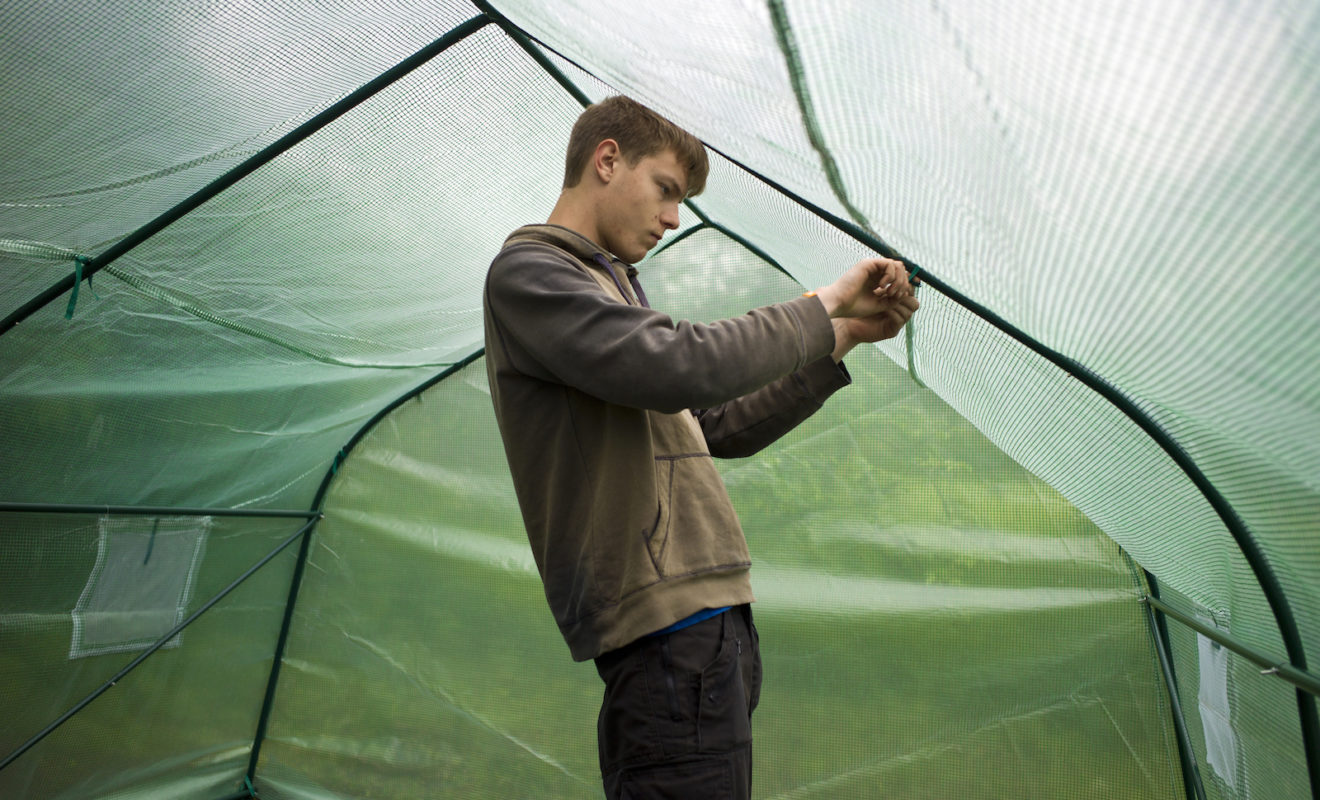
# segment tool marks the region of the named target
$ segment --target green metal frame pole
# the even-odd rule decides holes
[[[310,550],[311,534],[310,530],[300,548],[278,641],[253,743],[246,777],[249,782],[254,781],[261,748],[267,733],[283,659],[286,650],[295,607]],[[312,504],[319,519],[330,484],[346,457],[369,431],[395,409],[451,375],[472,364],[484,355],[484,348],[480,348],[383,408],[364,424],[336,454],[319,487]]]
[[[1169,697],[1171,714],[1173,718],[1188,800],[1207,800],[1182,708],[1179,690],[1168,631],[1162,616],[1156,614],[1152,606],[1146,603],[1146,615]],[[1158,596],[1158,581],[1152,573],[1142,570],[1151,596]],[[1128,556],[1129,564],[1133,563]]]
[[[457,26],[446,34],[344,97],[154,219],[142,226],[86,262],[82,270],[82,277],[89,279],[97,272],[185,215],[401,78],[449,47],[489,23],[490,19],[484,15],[478,15]],[[0,335],[4,335],[35,312],[73,288],[77,280],[73,272],[0,321]]]
[[[1320,697],[1320,678],[1307,671],[1297,669],[1287,662],[1262,653],[1214,626],[1203,622],[1179,610],[1153,594],[1141,599],[1147,604],[1164,616],[1170,617],[1262,668],[1261,675],[1271,675],[1291,684],[1300,693],[1313,697]]]
[[[474,6],[488,19],[499,26],[511,38],[539,65],[584,107],[591,104],[590,98],[577,86],[562,73],[530,39],[524,32],[491,6],[487,0],[473,0]]]
[[[199,508],[152,506],[73,504],[0,502],[0,512],[114,515],[139,516],[205,516],[228,517],[269,518],[311,518],[317,513],[301,510],[222,508]]]

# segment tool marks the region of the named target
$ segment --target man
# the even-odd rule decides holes
[[[918,306],[900,262],[864,259],[832,284],[804,296],[709,325],[677,321],[649,307],[633,265],[679,224],[679,203],[703,190],[709,164],[698,139],[627,97],[613,97],[583,111],[570,136],[563,190],[547,222],[514,230],[489,268],[484,300],[487,367],[495,410],[529,538],[552,612],[575,660],[593,659],[606,688],[598,723],[599,758],[607,797],[748,798],[751,778],[751,714],[759,698],[760,650],[751,615],[750,558],[744,537],[712,458],[748,456],[795,427],[849,380],[839,361],[854,345],[894,336]]]

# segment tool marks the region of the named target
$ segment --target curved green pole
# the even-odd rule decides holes
[[[266,736],[284,654],[286,650],[294,611],[310,549],[313,527],[303,538],[292,578],[284,615],[250,756],[246,777],[249,784],[254,780],[262,744]],[[328,488],[346,457],[371,429],[399,406],[453,374],[470,365],[484,355],[484,348],[480,348],[384,407],[365,423],[336,454],[315,495],[311,508],[316,515],[313,525],[323,517],[323,507]]]
[[[126,236],[96,256],[79,263],[78,269],[0,321],[0,336],[5,334],[47,304],[77,286],[80,280],[89,279],[100,270],[257,169],[423,64],[458,41],[490,23],[489,16],[479,15],[468,20],[314,116],[157,217]]]
[[[1283,589],[1263,550],[1233,507],[1171,435],[1161,425],[1112,384],[1082,364],[1050,348],[901,255],[873,233],[814,204],[706,142],[708,148],[847,235],[884,256],[904,261],[929,285],[1101,395],[1145,431],[1184,472],[1212,506],[1240,548],[1270,605],[1292,666],[1304,672],[1307,668],[1305,651],[1295,619]],[[1298,688],[1297,699],[1302,737],[1313,800],[1320,800],[1320,718],[1314,697]],[[483,0],[473,0],[477,7],[487,14],[564,88],[585,105],[590,101],[533,43],[527,35]],[[844,197],[844,207],[852,208]]]

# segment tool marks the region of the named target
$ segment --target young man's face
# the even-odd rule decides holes
[[[607,201],[600,213],[599,229],[602,246],[627,263],[639,261],[659,242],[665,231],[678,228],[679,222],[679,206],[687,191],[687,174],[672,151],[666,150],[654,155],[641,158],[636,165],[629,165],[625,159],[619,159],[613,176],[606,188]]]

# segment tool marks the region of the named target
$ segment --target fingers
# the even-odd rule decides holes
[[[894,299],[887,309],[881,312],[878,316],[886,316],[900,328],[907,322],[920,307],[920,303],[914,295],[909,293]]]
[[[871,279],[867,282],[873,286],[872,293],[878,297],[894,298],[910,292],[911,288],[908,280],[906,266],[901,262],[893,259],[883,258],[865,259],[857,265],[865,270]]]
[[[832,318],[847,318],[871,316],[884,310],[889,304],[902,297],[911,296],[913,290],[907,274],[906,266],[901,261],[885,258],[872,258],[859,261],[832,284],[816,290],[816,294]]]
[[[878,309],[869,314],[836,321],[836,342],[839,337],[837,332],[841,329],[845,329],[853,342],[874,342],[891,338],[898,334],[909,321],[920,305],[915,296],[907,294],[897,298],[880,300]]]
[[[916,298],[910,295],[906,295],[893,304],[883,315],[889,319],[895,333],[909,321],[919,306]]]
[[[891,313],[895,315],[898,321],[898,328],[903,327],[911,318],[920,305],[918,301],[914,295],[909,294],[901,297],[893,308]]]

